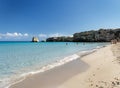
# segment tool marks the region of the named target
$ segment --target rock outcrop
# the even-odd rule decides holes
[[[32,42],[39,42],[39,39],[37,37],[33,37],[32,40]]]
[[[82,32],[77,33],[73,34],[73,37],[63,37],[65,36],[61,37],[53,37],[47,38],[47,40],[45,41],[50,42],[109,42],[114,39],[120,40],[120,29],[101,29],[97,30],[94,30]]]
[[[73,37],[74,38],[73,41],[78,42],[109,42],[114,39],[119,39],[120,37],[120,29],[100,29],[97,31],[93,31],[95,30],[89,31],[88,31],[77,33],[74,34]]]
[[[64,36],[60,37],[51,37],[46,39],[46,42],[72,42],[73,41],[73,37],[67,37]]]

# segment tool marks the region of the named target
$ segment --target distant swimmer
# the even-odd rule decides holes
[[[68,43],[65,44],[68,45]]]
[[[78,42],[75,43],[78,45]]]

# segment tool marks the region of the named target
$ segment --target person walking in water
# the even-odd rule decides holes
[[[65,44],[68,45],[68,43]]]

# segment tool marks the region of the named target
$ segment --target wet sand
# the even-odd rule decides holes
[[[18,83],[11,86],[10,88],[56,88],[60,85],[64,83],[65,81],[74,76],[78,74],[87,70],[89,66],[85,63],[79,59],[72,61],[65,64],[61,66],[57,67],[54,68],[45,72],[36,74],[34,75],[32,75],[28,77],[24,80]]]
[[[97,51],[83,57],[84,58],[79,58],[76,60],[70,62],[61,66],[54,68],[45,72],[33,75],[32,75],[28,77],[24,80],[23,81],[13,85],[9,88],[120,88],[120,51],[120,43],[119,43],[115,45],[108,45],[108,46],[97,50]]]

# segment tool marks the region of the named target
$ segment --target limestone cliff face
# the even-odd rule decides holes
[[[77,33],[73,34],[73,37],[51,37],[46,40],[48,42],[109,42],[114,39],[120,39],[120,29],[98,29],[100,30],[95,31],[97,30],[94,30],[82,32]]]
[[[33,37],[32,40],[32,42],[39,42],[39,39],[37,37]]]
[[[100,29],[97,31],[88,31],[77,33],[76,33],[72,36],[75,36],[73,38],[75,39],[72,39],[76,42],[109,42],[113,39],[119,39],[120,37],[120,29],[113,29],[115,30],[109,29]]]

